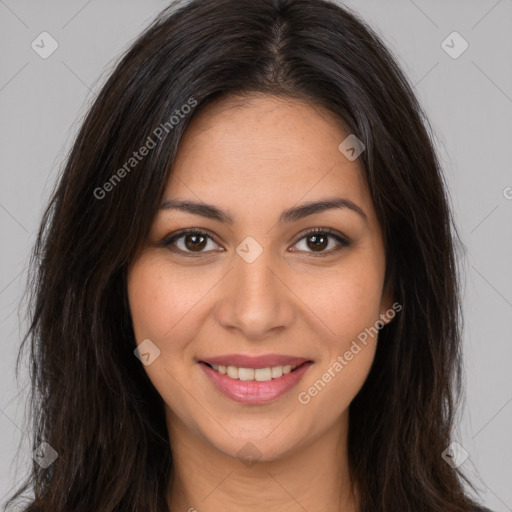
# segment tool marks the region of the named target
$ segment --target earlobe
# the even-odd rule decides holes
[[[396,312],[400,311],[402,307],[398,302],[394,302],[392,280],[391,278],[387,278],[384,288],[381,301],[381,306],[379,318],[385,325],[391,322],[396,314]]]
[[[391,306],[380,314],[380,321],[385,325],[386,325],[392,322],[398,312],[400,312],[403,308],[403,307],[399,302],[395,301]]]
[[[392,306],[381,310],[379,317],[379,321],[386,325],[392,321],[396,313],[394,307]]]

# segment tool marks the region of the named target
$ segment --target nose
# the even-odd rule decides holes
[[[216,309],[217,322],[223,327],[231,331],[239,331],[246,339],[255,340],[262,340],[276,335],[290,326],[294,318],[293,294],[283,274],[272,261],[272,256],[269,251],[263,250],[262,254],[254,261],[249,263],[237,255],[234,259],[234,268],[228,274],[221,297],[218,302]]]

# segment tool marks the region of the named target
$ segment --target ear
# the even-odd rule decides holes
[[[395,316],[397,312],[401,311],[402,305],[395,301],[394,300],[394,293],[393,286],[394,280],[392,275],[389,275],[386,280],[383,290],[381,300],[379,320],[385,325],[391,322]]]

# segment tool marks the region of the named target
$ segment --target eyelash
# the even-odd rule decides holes
[[[172,244],[181,238],[183,238],[188,235],[197,235],[204,236],[216,243],[212,236],[209,232],[196,229],[184,229],[171,234],[164,238],[158,245],[167,249],[174,253],[194,257],[200,256],[202,254],[210,251],[200,251],[196,252],[188,251],[184,251],[180,249],[172,247]],[[330,228],[313,228],[300,236],[294,244],[295,245],[304,238],[307,238],[312,235],[322,234],[334,239],[340,244],[337,248],[319,252],[309,251],[304,251],[317,257],[327,256],[337,252],[346,247],[350,246],[350,241]]]

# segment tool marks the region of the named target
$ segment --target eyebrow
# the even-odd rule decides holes
[[[305,203],[298,206],[295,206],[283,211],[278,220],[278,224],[295,222],[308,216],[320,213],[330,209],[347,209],[356,213],[367,222],[367,217],[363,210],[357,205],[348,199],[337,197],[329,197],[317,201]],[[228,212],[217,207],[206,203],[175,199],[165,201],[160,207],[160,210],[169,210],[174,209],[201,216],[232,225],[234,221],[232,217]]]

